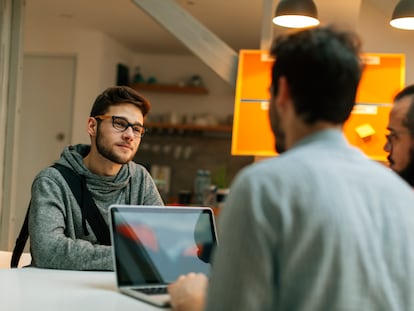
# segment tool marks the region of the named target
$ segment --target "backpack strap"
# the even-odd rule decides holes
[[[76,173],[71,169],[67,167],[57,163],[50,166],[59,171],[64,178],[71,190],[81,210],[82,218],[82,224],[85,236],[89,235],[86,224],[86,219],[85,210],[83,207],[83,193],[84,189],[83,188],[82,181],[85,177],[82,177]],[[87,189],[86,187],[86,191],[88,191]]]
[[[81,210],[82,218],[82,223],[85,235],[89,235],[86,224],[86,220],[89,223],[91,228],[100,244],[105,245],[111,245],[110,238],[109,228],[102,215],[99,211],[95,203],[89,190],[87,189],[85,177],[79,175],[69,168],[60,164],[55,163],[51,166],[59,171],[66,181],[70,188]],[[16,268],[29,236],[28,221],[31,203],[29,203],[24,222],[18,236],[13,250],[11,262],[11,268]]]
[[[85,235],[88,235],[85,219],[85,217],[100,244],[105,245],[111,245],[109,228],[104,218],[98,209],[86,184],[86,178],[77,174],[71,169],[65,166],[56,163],[51,166],[59,171],[65,179],[76,199],[81,210],[83,220],[83,226],[85,231]]]
[[[30,201],[28,207],[25,217],[24,222],[22,226],[19,234],[16,240],[14,249],[13,250],[11,259],[11,263],[10,267],[13,268],[17,268],[20,258],[22,254],[29,235],[28,228],[28,222],[30,206]]]

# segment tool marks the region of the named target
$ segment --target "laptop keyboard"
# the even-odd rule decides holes
[[[167,287],[165,286],[161,287],[157,287],[139,288],[133,288],[134,291],[136,291],[144,293],[150,295],[167,294]]]

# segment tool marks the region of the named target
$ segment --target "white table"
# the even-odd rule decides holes
[[[28,311],[91,311],[97,310],[108,311],[114,310],[125,311],[141,311],[170,310],[156,307],[122,294],[117,291],[114,272],[102,272],[54,270],[33,268],[21,268],[19,269],[0,269],[0,310],[9,311],[21,310]]]

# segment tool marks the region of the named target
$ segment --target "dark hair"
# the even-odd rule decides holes
[[[135,105],[136,107],[140,109],[144,117],[146,116],[149,111],[151,107],[150,102],[139,93],[135,90],[127,86],[116,86],[108,88],[101,94],[97,97],[92,107],[90,114],[91,117],[104,114],[108,111],[110,106],[119,105],[119,104],[128,103]]]
[[[310,28],[282,36],[276,39],[271,49],[271,54],[276,58],[272,71],[272,95],[277,95],[278,79],[283,76],[287,79],[296,113],[301,116],[306,123],[311,124],[317,121],[327,121],[336,124],[344,123],[349,116],[355,103],[355,98],[362,71],[361,61],[359,57],[361,42],[356,33],[338,30],[331,26]]]
[[[394,103],[406,97],[409,97],[411,101],[409,108],[405,117],[402,123],[409,130],[412,137],[414,137],[414,104],[413,106],[414,100],[414,84],[412,85],[407,86],[395,95],[394,99]]]

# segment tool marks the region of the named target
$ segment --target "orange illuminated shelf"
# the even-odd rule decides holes
[[[204,87],[198,86],[184,86],[164,84],[155,84],[138,83],[131,85],[131,87],[139,91],[144,91],[162,93],[169,93],[186,94],[203,95],[208,94],[208,90]]]
[[[383,150],[386,139],[388,117],[392,106],[393,96],[405,86],[405,56],[400,54],[365,53],[361,55],[364,63],[364,68],[356,99],[357,104],[344,126],[344,133],[350,143],[357,147],[374,160],[385,161],[388,154]],[[232,155],[276,156],[274,148],[275,142],[268,118],[269,92],[271,81],[271,70],[273,62],[267,51],[253,50],[240,50],[236,88],[232,140]],[[370,134],[365,137],[359,132],[361,128],[369,128]]]

